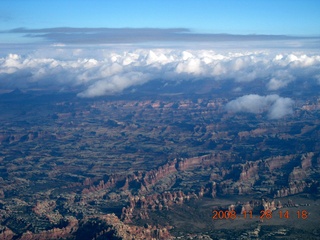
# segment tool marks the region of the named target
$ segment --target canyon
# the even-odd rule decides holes
[[[225,106],[232,98],[215,94],[188,95],[180,94],[131,96],[133,95],[112,96],[101,99],[81,100],[71,95],[59,95],[51,97],[40,95],[22,95],[23,102],[9,98],[0,102],[2,124],[0,128],[0,239],[193,239],[208,239],[227,238],[228,234],[232,236],[253,236],[258,231],[260,237],[274,234],[297,237],[301,227],[308,238],[320,237],[317,224],[320,183],[320,146],[319,99],[315,97],[297,102],[292,116],[277,120],[270,120],[266,113],[232,113],[225,110]],[[251,211],[254,219],[212,220],[212,213],[214,211],[234,211],[240,217]],[[279,211],[291,211],[292,225],[283,226],[279,217]],[[305,210],[310,213],[308,224],[302,224],[292,212]],[[257,218],[261,211],[272,211],[278,219],[269,220]]]

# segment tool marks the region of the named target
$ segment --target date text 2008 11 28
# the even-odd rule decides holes
[[[269,210],[261,210],[259,215],[253,215],[253,211],[244,211],[240,214],[237,214],[236,211],[232,210],[231,211],[227,210],[213,210],[212,213],[212,219],[216,220],[229,219],[233,220],[238,218],[247,219],[251,219],[258,218],[263,220],[264,219],[271,219],[276,215],[280,219],[287,219],[291,218],[292,215],[288,210],[284,211],[279,210],[277,214],[273,214],[273,212]],[[308,217],[308,212],[305,210],[297,210],[295,216],[297,219],[301,219],[306,220]]]

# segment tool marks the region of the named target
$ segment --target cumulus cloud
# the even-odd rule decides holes
[[[115,75],[111,77],[108,79],[100,80],[90,85],[88,89],[78,94],[79,97],[95,97],[113,94],[121,92],[124,89],[130,86],[132,86],[142,84],[147,81],[149,75],[138,72],[131,72],[125,74],[121,76]]]
[[[258,113],[263,111],[267,108],[269,108],[271,104],[275,102],[275,100],[280,97],[276,95],[274,95],[262,96],[254,94],[249,94],[251,95],[246,95],[238,98],[229,102],[226,106],[227,110],[235,112],[241,112]]]
[[[8,86],[25,87],[31,86],[61,88],[68,86],[79,88],[78,97],[92,97],[118,93],[127,88],[143,84],[151,80],[160,79],[171,81],[211,79],[213,81],[233,81],[237,90],[249,89],[254,84],[258,85],[266,91],[276,91],[290,87],[290,84],[298,79],[319,79],[320,65],[320,54],[309,52],[309,54],[302,53],[269,51],[262,50],[258,51],[238,50],[217,52],[210,49],[197,50],[193,49],[149,48],[128,48],[120,49],[108,47],[84,48],[59,45],[53,45],[48,48],[34,51],[27,54],[20,54],[12,53],[0,58],[0,84],[4,87]],[[251,98],[255,101],[262,102],[257,109],[254,105],[250,108],[252,112],[260,111],[262,107],[270,106],[269,101],[274,104],[275,100],[271,100],[272,95],[263,100],[254,95],[249,98],[240,99],[238,104]]]
[[[280,80],[276,78],[273,77],[268,83],[267,86],[269,90],[277,90],[284,87],[288,85],[289,82],[284,80]]]
[[[292,109],[294,101],[289,98],[284,98],[279,96],[275,94],[265,96],[261,96],[256,94],[250,94],[238,98],[227,103],[226,105],[226,109],[231,112],[246,112],[255,114],[260,113],[267,112],[270,119],[278,119],[293,113],[293,109]]]
[[[278,119],[290,114],[293,114],[293,111],[292,107],[294,103],[294,101],[293,100],[289,98],[285,98],[279,97],[271,106],[269,110],[268,115],[270,119]]]

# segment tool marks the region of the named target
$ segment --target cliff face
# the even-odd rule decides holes
[[[266,164],[270,171],[281,168],[283,166],[284,166],[290,162],[294,156],[293,155],[289,155],[287,156],[281,156],[273,157],[267,160],[266,159]]]
[[[204,183],[204,189],[199,188],[199,197],[205,196],[216,197],[217,195],[238,194],[240,195],[253,193],[257,189],[268,194],[274,194],[275,197],[282,197],[303,192],[318,184],[317,182],[310,182],[307,177],[312,169],[312,164],[314,153],[309,153],[302,156],[298,161],[297,157],[292,155],[273,157],[263,160],[253,161],[248,161],[238,164],[231,164],[231,168],[223,166],[225,157],[221,154],[212,154],[199,157],[180,159],[174,159],[155,169],[144,172],[137,172],[126,175],[128,176],[114,175],[110,176],[106,183],[101,179],[98,184],[93,184],[97,180],[88,178],[83,183],[82,198],[87,200],[96,198],[100,198],[108,196],[107,198],[120,199],[120,195],[112,191],[117,188],[128,193],[127,196],[131,196],[130,192],[134,191],[139,193],[137,196],[152,195],[154,191],[165,191],[170,192],[170,188],[174,185],[179,178],[180,174],[187,171],[192,171],[196,169],[211,169],[208,177],[210,182]],[[283,185],[277,185],[273,184],[281,177]],[[292,168],[293,163],[297,166]]]
[[[11,240],[15,239],[24,240],[37,240],[60,239],[70,239],[74,240],[87,239],[94,239],[98,240],[107,239],[121,239],[125,240],[140,239],[144,239],[148,240],[155,239],[173,239],[169,232],[171,228],[170,226],[165,227],[146,225],[145,227],[131,226],[124,223],[114,214],[109,214],[105,215],[100,215],[96,217],[86,218],[80,221],[80,222],[74,218],[69,218],[69,222],[67,226],[63,228],[56,228],[38,233],[33,233],[29,231],[25,232],[21,237],[17,237],[10,229],[6,228],[0,232],[0,238],[6,240]]]
[[[263,192],[267,196],[278,198],[309,191],[320,184],[316,181],[309,179],[310,174],[314,169],[315,156],[312,152],[299,157],[290,155],[274,157],[262,160],[239,163],[225,162],[230,156],[222,154],[213,154],[197,157],[171,160],[160,166],[149,171],[136,171],[125,175],[116,173],[100,179],[96,177],[87,177],[83,181],[67,187],[80,189],[78,193],[60,198],[56,201],[48,200],[37,201],[32,208],[32,212],[38,217],[49,221],[54,227],[50,230],[35,233],[28,231],[22,234],[20,239],[48,239],[63,238],[76,239],[83,234],[89,234],[88,237],[98,239],[110,238],[110,236],[121,239],[130,239],[140,237],[144,239],[170,239],[169,227],[153,226],[140,227],[132,225],[137,221],[150,220],[156,211],[166,211],[194,200],[205,197],[214,198],[218,196],[222,197],[226,195],[245,195]],[[73,214],[82,214],[84,208],[88,209],[104,200],[112,202],[122,202],[123,204],[119,210],[120,219],[113,214],[99,215],[94,219],[85,217],[80,221],[70,218],[65,226],[56,227],[66,218],[56,209],[63,209]],[[252,211],[257,212],[264,210],[274,210],[283,206],[280,202],[263,200],[235,204],[227,207],[241,213]],[[179,186],[179,181],[187,186],[188,178],[197,177],[197,175],[192,175],[193,170],[201,174],[201,184],[193,185],[196,180],[192,179],[192,191],[182,191],[171,186]],[[18,237],[10,228],[3,228],[0,232],[0,239],[12,239]],[[88,233],[86,229],[95,228],[93,236]],[[280,179],[282,180],[282,185],[274,183]],[[7,193],[0,189],[2,197]],[[180,179],[186,179],[185,183]]]
[[[147,187],[147,189],[151,186],[155,184],[160,180],[165,177],[178,171],[176,167],[177,161],[177,159],[175,159],[171,162],[169,162],[160,167],[155,170],[153,170],[146,172],[144,177],[142,178],[142,182],[146,189]]]
[[[304,181],[293,181],[295,182],[290,182],[288,187],[284,187],[281,189],[276,191],[275,197],[285,197],[287,196],[296,194],[304,192],[312,187],[313,183],[307,183]]]
[[[158,193],[146,196],[132,196],[127,206],[128,207],[123,207],[122,212],[121,219],[125,222],[131,222],[133,218],[140,219],[149,219],[148,211],[163,210],[168,210],[172,206],[176,204],[181,205],[186,201],[188,201],[192,198],[196,199],[203,196],[203,191],[199,191],[199,195],[192,193],[185,194],[181,191],[176,191],[174,192],[165,192],[159,195]]]
[[[126,240],[137,239],[159,239],[161,240],[168,239],[168,240],[173,238],[168,231],[171,227],[152,226],[148,225],[142,227],[134,226],[130,226],[122,222],[116,215],[112,214],[108,214],[100,217],[99,219],[105,222],[102,222],[108,227],[104,227],[101,231],[96,233],[95,239],[122,239]],[[98,222],[99,225],[99,221]]]
[[[307,154],[308,157],[302,156],[300,163],[292,156],[280,156],[258,161],[248,161],[242,164],[235,164],[230,168],[219,168],[220,172],[210,173],[209,177],[210,181],[204,186],[200,187],[197,193],[184,193],[180,191],[167,191],[161,194],[139,195],[132,197],[127,206],[123,208],[121,218],[126,222],[130,222],[134,219],[149,219],[148,212],[157,210],[161,211],[170,209],[175,204],[182,204],[186,201],[199,198],[206,197],[214,198],[218,195],[239,195],[252,194],[257,190],[274,197],[283,197],[309,191],[317,182],[308,181],[308,169],[312,168],[311,159],[312,154]],[[207,156],[180,160],[176,160],[161,167],[156,170],[146,173],[142,180],[144,186],[151,191],[151,187],[170,175],[175,174],[192,169],[202,168],[208,166],[216,166],[217,163],[212,154]],[[277,208],[281,207],[281,203],[272,202],[260,202],[258,206],[250,204],[241,205],[242,211],[247,211],[259,208],[272,211]],[[284,175],[286,167],[287,169],[287,176],[285,184],[278,187],[274,184],[278,178]],[[297,166],[290,171],[290,167],[294,162]],[[267,178],[264,176],[273,176]],[[303,168],[298,166],[305,166]]]
[[[247,162],[243,165],[242,166],[242,171],[241,171],[239,180],[242,181],[255,180],[260,177],[258,175],[259,171],[262,171],[264,166],[263,167],[262,161],[258,161],[254,162]]]
[[[158,183],[162,180],[169,177],[170,175],[174,175],[179,172],[184,171],[187,169],[191,169],[205,165],[211,165],[215,163],[215,159],[213,155],[207,155],[199,157],[183,159],[175,159],[166,163],[158,168],[147,171],[143,173],[141,172],[137,172],[126,176],[116,175],[111,176],[106,183],[102,179],[98,184],[94,184],[95,179],[86,178],[83,183],[84,189],[83,187],[82,193],[83,197],[96,193],[100,192],[104,193],[116,187],[120,187],[123,191],[127,190],[131,190],[139,188],[139,192],[141,193],[152,192],[152,187]]]
[[[62,228],[54,228],[50,230],[46,231],[43,231],[39,233],[33,233],[29,231],[28,231],[21,236],[20,240],[39,240],[56,239],[63,238],[61,239],[66,239],[72,237],[72,236],[76,231],[78,227],[78,220],[74,218],[69,218],[68,220],[68,224],[66,227]]]

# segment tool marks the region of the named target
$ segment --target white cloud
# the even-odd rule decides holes
[[[277,90],[281,88],[286,87],[288,85],[289,81],[277,79],[275,78],[273,78],[268,82],[267,86],[269,90]]]
[[[79,97],[89,98],[92,97],[96,97],[118,93],[128,87],[142,84],[146,82],[148,78],[148,76],[149,75],[138,72],[130,72],[132,73],[128,73],[121,76],[115,75],[109,78],[104,79],[98,81],[94,83],[86,90],[78,94]]]
[[[202,67],[202,63],[200,59],[193,58],[189,58],[181,62],[179,62],[176,68],[176,72],[179,74],[183,73],[186,74],[191,74],[200,75],[203,71]]]
[[[279,97],[271,106],[269,110],[268,115],[270,119],[278,119],[290,114],[293,114],[293,110],[292,107],[294,103],[294,102],[292,99],[288,98],[283,98]]]
[[[232,80],[240,84],[242,89],[249,89],[253,81],[261,81],[261,86],[266,86],[266,91],[275,91],[288,87],[290,83],[298,79],[317,79],[320,71],[320,55],[316,53],[304,53],[268,51],[226,51],[216,52],[212,50],[172,49],[151,49],[147,48],[137,49],[113,49],[105,47],[91,48],[74,48],[66,46],[60,49],[58,44],[47,49],[43,49],[24,55],[10,54],[0,59],[0,83],[8,83],[8,79],[16,79],[15,85],[23,82],[23,86],[28,86],[29,83],[37,82],[46,86],[55,85],[69,85],[80,86],[87,89],[79,93],[79,96],[91,97],[120,92],[129,87],[141,84],[154,79],[163,79],[173,81],[179,81],[204,78],[221,81],[228,81]]]
[[[249,94],[251,95],[246,95],[238,98],[229,102],[226,106],[227,110],[234,112],[241,112],[258,113],[263,111],[267,108],[269,108],[272,103],[274,103],[279,96],[278,95],[274,95],[262,96],[255,94]]]
[[[268,117],[271,119],[278,119],[293,113],[292,109],[294,101],[289,98],[284,98],[279,96],[275,94],[264,96],[253,94],[243,96],[231,101],[226,104],[226,109],[231,112],[245,112],[257,114],[258,113],[268,112]]]

